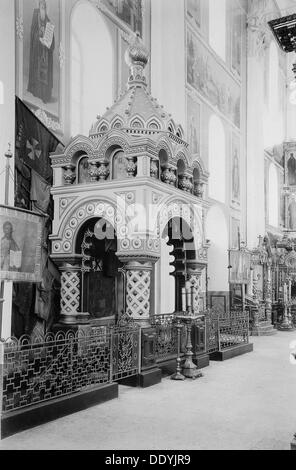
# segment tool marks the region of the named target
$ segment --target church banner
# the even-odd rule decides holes
[[[229,283],[234,284],[247,284],[250,279],[251,257],[251,253],[247,251],[237,250],[229,250]]]
[[[19,150],[19,158],[29,167],[41,176],[46,182],[51,183],[52,179],[52,170],[50,162],[49,154],[55,151],[59,141],[37,118],[25,104],[16,96],[16,137]]]
[[[38,214],[22,209],[0,205],[0,226],[1,234],[0,257],[0,279],[21,282],[41,282],[41,243],[43,224],[44,218]]]

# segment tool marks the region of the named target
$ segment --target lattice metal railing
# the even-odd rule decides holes
[[[151,323],[156,332],[156,338],[155,353],[157,362],[163,362],[177,357],[178,343],[177,330],[175,326],[177,321],[176,314],[172,314],[160,314],[156,315],[151,318]],[[204,353],[206,348],[205,329],[205,322],[200,320],[193,323],[192,332],[192,336],[193,350],[195,354]],[[181,342],[180,347],[181,355],[183,355],[186,349],[186,342],[187,336],[185,324],[182,324],[181,334],[180,338]]]
[[[247,312],[243,311],[231,311],[219,317],[219,344],[220,350],[222,350],[241,344],[249,342],[249,317]]]
[[[73,394],[84,390],[91,386],[104,384],[137,374],[140,369],[140,329],[137,327],[98,328],[87,334],[80,330],[76,331],[59,332],[54,335],[50,333],[41,338],[35,338],[33,342],[29,337],[24,336],[19,339],[11,338],[3,344],[2,409],[4,413],[56,398]]]
[[[209,310],[208,309],[205,313],[206,335],[206,350],[208,354],[212,353],[219,350],[219,314],[216,312]]]
[[[155,328],[156,334],[156,339],[155,350],[156,360],[161,362],[168,359],[175,358],[177,354],[178,343],[177,336],[177,331],[175,327],[175,323],[176,319],[174,314],[168,314],[164,315],[163,314],[159,315],[156,315],[151,318],[151,325]],[[182,330],[182,336],[184,336],[185,330]]]
[[[216,351],[221,351],[231,347],[249,342],[249,317],[248,312],[240,310],[236,310],[221,314],[216,313],[209,310],[206,313],[206,328],[207,352],[212,353]]]

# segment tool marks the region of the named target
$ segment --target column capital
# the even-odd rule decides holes
[[[126,252],[117,251],[116,255],[120,261],[126,265],[132,265],[136,267],[139,266],[139,269],[143,268],[144,265],[150,264],[152,270],[152,265],[156,263],[160,257],[160,256],[155,253],[139,252],[132,251]]]
[[[67,269],[71,269],[71,265],[74,269],[74,267],[81,266],[81,264],[83,256],[80,254],[55,254],[50,256],[50,257],[59,268],[60,270]]]

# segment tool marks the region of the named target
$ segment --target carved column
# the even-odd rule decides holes
[[[150,292],[152,265],[152,261],[145,261],[129,260],[125,261],[126,281],[126,312],[130,317],[139,322],[144,326],[149,325],[150,315]]]
[[[73,184],[74,181],[76,176],[75,175],[75,166],[72,164],[68,164],[63,167],[64,171],[63,178],[64,176],[64,181],[66,185],[70,185]]]
[[[92,182],[96,182],[97,180],[98,174],[98,170],[97,163],[95,162],[89,162],[89,169],[88,171],[91,183]]]
[[[253,311],[253,328],[258,328],[259,326],[259,307],[258,288],[258,282],[260,279],[260,274],[257,274],[257,277],[253,276],[253,289],[252,287],[253,295],[253,300],[255,304],[255,307]]]
[[[133,156],[129,156],[129,155],[125,158],[127,158],[127,165],[126,169],[128,177],[134,177],[136,173],[137,165],[136,161],[135,163],[135,159]]]
[[[100,162],[97,171],[97,176],[99,179],[99,181],[105,181],[107,178],[109,174],[108,162]]]
[[[194,314],[198,314],[200,309],[200,305],[201,281],[201,275],[203,267],[200,267],[196,264],[191,264],[189,260],[188,265],[189,263],[187,270],[187,279],[188,287],[190,287],[191,288],[192,298],[191,304],[192,310]]]
[[[267,267],[266,276],[267,276],[266,280],[265,289],[265,308],[266,320],[270,322],[271,324],[272,310],[272,294],[271,273],[271,263],[269,262],[267,263]]]
[[[158,165],[158,161],[154,159],[151,159],[150,162],[150,176],[153,178],[158,179],[158,171],[159,173]]]
[[[162,172],[161,178],[164,183],[175,186],[176,184],[177,177],[175,173],[175,169],[171,166],[167,166]]]
[[[73,325],[85,323],[88,323],[89,318],[89,314],[80,311],[81,287],[81,256],[72,256],[74,257],[55,260],[59,266],[61,274],[60,309],[61,307],[59,322],[66,325]]]

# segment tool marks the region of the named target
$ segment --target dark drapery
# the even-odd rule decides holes
[[[20,99],[16,96],[16,131],[15,154],[15,206],[42,213],[45,217],[41,244],[42,250],[42,282],[36,285],[29,283],[14,283],[12,311],[12,333],[18,336],[25,333],[30,334],[37,329],[48,330],[57,312],[57,305],[59,282],[59,274],[49,257],[49,251],[48,236],[51,231],[53,212],[53,202],[48,190],[52,182],[52,172],[49,154],[55,151],[57,146],[62,143],[49,131]]]

